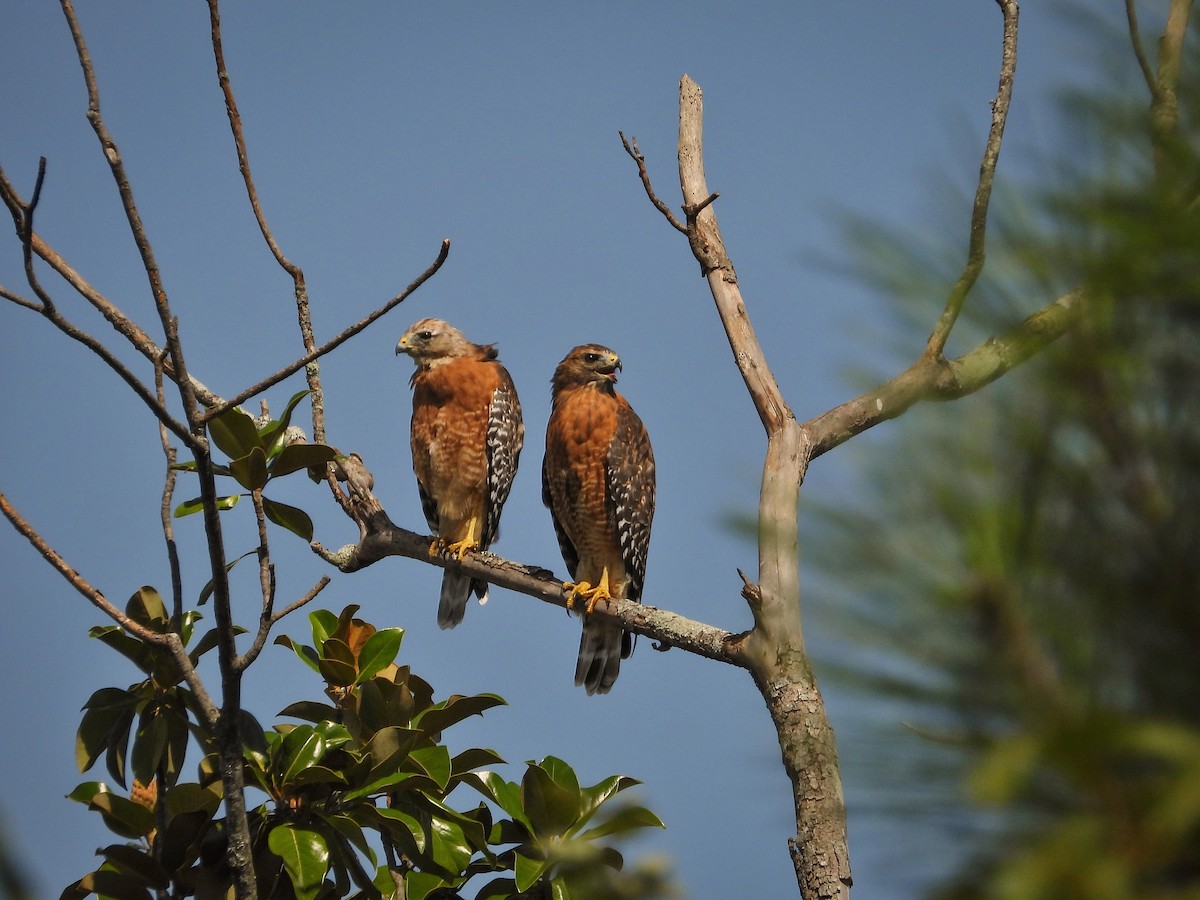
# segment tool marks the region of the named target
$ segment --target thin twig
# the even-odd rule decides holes
[[[243,671],[257,659],[265,645],[273,626],[288,615],[313,601],[331,581],[327,576],[322,576],[314,586],[303,596],[279,610],[260,618],[259,626],[252,644],[235,662],[235,668]],[[274,594],[273,571],[271,593]]]
[[[1003,37],[998,92],[992,103],[992,121],[980,168],[980,172],[971,215],[968,257],[962,273],[950,292],[946,305],[927,342],[926,355],[940,357],[965,301],[978,278],[984,264],[987,215],[1006,122],[1012,96],[1016,64],[1019,9],[1017,0],[996,0],[1003,13]]]
[[[1125,6],[1129,32],[1134,53],[1145,82],[1152,96],[1157,96],[1158,86],[1153,72],[1145,53],[1141,38],[1136,9],[1136,0],[1125,0]]]
[[[70,30],[84,78],[88,97],[87,117],[97,137],[114,178],[130,230],[142,261],[154,301],[166,338],[166,344],[172,359],[187,421],[195,424],[196,397],[187,378],[167,295],[156,259],[137,206],[119,149],[101,114],[99,89],[92,60],[71,0],[59,0]]]
[[[166,472],[160,508],[160,518],[166,544],[172,587],[172,622],[176,628],[181,627],[183,612],[181,567],[173,527],[172,507],[177,474],[175,467],[177,459],[177,449],[170,444],[169,432],[160,421],[159,426],[160,440],[166,462]],[[156,362],[155,371],[155,388],[157,401],[165,407],[166,403],[163,379],[166,356],[165,351]]]
[[[624,149],[637,165],[640,178],[648,197],[652,203],[675,229],[686,235],[687,227],[679,221],[667,205],[658,198],[652,186],[645,163],[645,159],[637,145],[636,139],[627,140],[623,132],[618,131]]]
[[[432,264],[400,293],[384,305],[349,327],[329,341],[270,376],[206,411],[201,417],[201,421],[205,422],[242,403],[285,379],[313,361],[328,353],[362,331],[404,301],[439,269],[448,255],[450,242],[447,238],[442,243],[438,256]]]

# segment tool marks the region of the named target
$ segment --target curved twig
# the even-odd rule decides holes
[[[934,357],[941,356],[950,333],[956,322],[966,298],[973,287],[984,265],[987,215],[1006,122],[1012,96],[1015,75],[1019,10],[1017,0],[996,0],[1003,13],[1003,37],[998,92],[992,103],[992,121],[981,164],[970,222],[968,258],[961,275],[951,290],[944,309],[927,342],[926,353]]]

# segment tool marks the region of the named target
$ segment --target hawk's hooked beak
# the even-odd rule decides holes
[[[622,364],[619,358],[613,353],[610,362],[603,366],[597,368],[597,372],[609,379],[613,383],[617,383],[617,372],[622,370]]]
[[[409,342],[408,336],[404,335],[399,340],[395,348],[395,354],[397,355],[410,353],[411,349]]]

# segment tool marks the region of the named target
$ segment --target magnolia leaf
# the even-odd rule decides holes
[[[268,845],[271,851],[281,858],[291,881],[297,900],[314,900],[317,896],[328,869],[329,851],[325,839],[319,832],[285,823],[274,828],[268,838]]]
[[[261,447],[255,447],[246,456],[233,460],[229,466],[231,473],[240,485],[250,491],[261,490],[266,484],[268,480],[267,462],[265,453]]]
[[[248,455],[255,449],[264,449],[253,418],[241,408],[233,407],[210,420],[208,428],[212,440],[223,453],[232,460],[238,460]]]
[[[205,508],[203,498],[197,497],[179,504],[172,513],[175,518],[180,518],[200,512]],[[241,495],[236,495],[221,496],[216,499],[216,508],[220,511],[225,511],[236,507]]]
[[[291,444],[281,450],[270,464],[270,477],[275,478],[314,466],[322,466],[338,457],[337,451],[327,445],[319,444]]]
[[[265,425],[259,433],[260,439],[269,456],[273,456],[281,451],[279,445],[290,423],[291,418],[298,403],[310,393],[310,389],[303,389],[291,397],[279,419],[272,420]]]
[[[404,633],[402,628],[395,627],[377,631],[368,638],[358,654],[357,664],[358,672],[355,683],[359,684],[373,677],[393,662],[398,654]]]
[[[314,531],[311,519],[304,510],[263,497],[262,501],[267,518],[274,523],[311,542]]]

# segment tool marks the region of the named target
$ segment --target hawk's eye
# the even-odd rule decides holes
[[[429,331],[422,331],[417,333],[418,338],[423,341],[427,341],[431,339],[433,335],[433,333]]]
[[[590,363],[594,363],[598,362],[601,358],[599,354],[589,352],[584,354],[584,358],[586,362]]]

